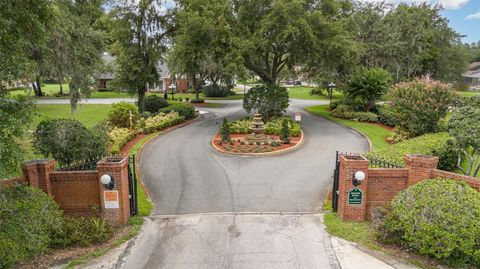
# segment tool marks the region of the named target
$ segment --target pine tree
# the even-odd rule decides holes
[[[224,118],[222,124],[220,128],[220,133],[222,141],[223,142],[230,142],[231,140],[229,127],[228,122],[226,118]]]
[[[289,123],[287,119],[285,119],[282,121],[282,125],[280,133],[280,138],[283,143],[288,144],[290,143],[290,132]]]

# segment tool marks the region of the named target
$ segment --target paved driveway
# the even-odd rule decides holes
[[[254,158],[224,155],[217,152],[210,146],[211,137],[218,131],[218,125],[224,117],[234,119],[245,115],[239,101],[221,101],[228,105],[220,109],[211,109],[199,120],[187,126],[163,135],[146,145],[141,156],[141,171],[143,180],[155,205],[153,217],[148,218],[141,234],[117,266],[121,268],[339,268],[330,240],[324,229],[319,211],[333,175],[335,151],[362,152],[368,150],[368,143],[365,138],[350,129],[303,112],[302,126],[305,136],[304,146],[294,152],[276,156]],[[305,106],[317,104],[322,102],[293,100],[288,113],[302,111]]]

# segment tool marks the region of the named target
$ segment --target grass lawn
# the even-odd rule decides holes
[[[225,97],[204,97],[206,96],[202,93],[198,94],[201,99],[212,100],[239,100],[243,99],[244,95],[242,89],[242,93],[238,93],[234,95],[232,95]],[[195,99],[196,95],[191,93],[176,93],[174,96],[174,98],[189,98],[190,100]],[[170,95],[169,93],[168,98],[171,99],[172,97],[171,93]],[[160,95],[163,96],[163,94]]]
[[[297,86],[293,86],[295,87],[288,87],[289,93],[289,97],[295,99],[319,100],[328,100],[329,98],[328,96],[310,95],[310,90],[316,87]],[[335,91],[333,93],[333,99],[337,99],[341,97],[343,95],[339,92]]]
[[[45,119],[62,118],[71,118],[76,119],[84,125],[89,128],[100,122],[106,118],[111,105],[101,104],[87,104],[79,105],[76,111],[72,116],[69,104],[55,104],[53,105],[38,105],[38,116],[35,118],[33,126],[36,127],[41,121]]]
[[[62,98],[66,99],[70,97],[68,95],[69,93],[69,84],[63,84],[64,96],[56,97],[58,96],[54,96],[59,93],[59,84],[52,84],[43,84],[42,88],[42,92],[43,92],[45,96],[41,98]],[[88,98],[127,98],[131,96],[130,94],[122,92],[106,91],[108,92],[102,91],[96,91]],[[25,89],[20,89],[8,92],[11,96],[20,95],[34,96],[34,92],[30,87]]]
[[[479,92],[467,91],[457,91],[458,94],[463,97],[470,97],[475,95],[480,94]]]
[[[306,110],[314,115],[322,117],[332,121],[340,123],[358,130],[365,134],[372,142],[372,150],[378,150],[385,149],[391,145],[386,142],[385,137],[389,134],[389,130],[386,129],[378,125],[367,123],[335,118],[331,114],[331,113],[328,109],[328,105],[320,105],[316,106],[307,107]]]

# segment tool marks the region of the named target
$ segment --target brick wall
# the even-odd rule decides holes
[[[366,217],[369,219],[371,215],[371,209],[376,207],[380,207],[389,203],[397,193],[406,188],[409,170],[407,169],[374,168],[376,169],[368,169],[368,195],[366,199]]]
[[[52,196],[57,203],[59,204],[61,209],[67,214],[89,216],[93,215],[99,212],[100,208],[100,191],[98,183],[98,171],[56,171],[51,173],[50,174]]]
[[[371,218],[371,213],[373,208],[380,207],[389,203],[397,193],[410,186],[424,180],[438,177],[462,180],[474,188],[480,191],[480,179],[435,169],[438,163],[438,157],[412,154],[404,156],[405,168],[368,168],[369,163],[368,160],[361,156],[340,156],[339,187],[338,212],[340,218],[344,220],[360,221],[364,221]],[[352,178],[356,171],[365,171],[366,177],[357,188],[361,190],[363,194],[361,205],[356,204],[350,205],[348,202],[348,192],[355,188],[352,183]]]
[[[52,197],[66,214],[90,216],[94,214],[99,214],[108,222],[114,226],[118,226],[125,225],[130,216],[128,174],[128,157],[108,157],[101,160],[97,163],[97,170],[85,171],[55,171],[55,161],[51,160],[33,160],[26,163],[21,167],[25,176],[5,181],[1,181],[1,186],[7,186],[16,183],[27,183],[30,185],[41,189]],[[118,199],[110,202],[115,204],[114,208],[106,208],[104,198],[105,191],[110,191],[118,194]],[[105,174],[110,175],[114,180],[114,190],[107,190],[100,181],[100,177]]]

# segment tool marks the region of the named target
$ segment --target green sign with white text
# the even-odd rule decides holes
[[[353,188],[348,194],[348,204],[351,205],[361,205],[362,203],[362,194],[363,194],[361,190],[357,188]]]

